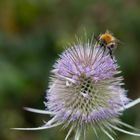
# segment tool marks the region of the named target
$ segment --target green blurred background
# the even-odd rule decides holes
[[[122,42],[116,51],[115,55],[117,57],[120,68],[125,79],[124,82],[126,83],[125,88],[128,89],[128,96],[133,99],[140,97],[140,0],[0,0],[0,111],[0,140],[63,140],[67,132],[67,129],[61,132],[60,127],[42,131],[26,132],[8,130],[11,127],[35,127],[41,125],[43,120],[50,120],[49,116],[40,115],[27,112],[22,109],[25,106],[44,109],[44,104],[43,104],[45,92],[48,82],[49,72],[58,56],[58,54],[62,52],[65,45],[75,39],[75,34],[81,34],[84,28],[85,28],[90,36],[93,32],[97,35],[103,32],[107,29],[113,32],[118,39]],[[140,104],[124,112],[122,120],[140,129]],[[139,137],[132,137],[124,134],[118,133],[117,140],[139,140]],[[87,140],[93,140],[93,132],[90,131]],[[109,139],[102,134],[98,140],[107,140]],[[72,140],[73,135],[69,138]]]

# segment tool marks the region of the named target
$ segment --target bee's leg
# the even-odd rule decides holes
[[[104,56],[106,50],[106,46],[104,45],[102,46],[103,50],[103,54],[102,55]]]
[[[110,56],[114,62],[113,54],[111,48],[108,48]]]

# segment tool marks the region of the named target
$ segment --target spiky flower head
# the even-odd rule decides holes
[[[67,49],[60,57],[54,66],[53,73],[50,84],[49,89],[47,92],[47,100],[46,106],[48,111],[54,112],[57,117],[58,117],[61,122],[65,121],[66,124],[72,122],[77,126],[75,127],[80,127],[83,125],[104,122],[105,125],[109,121],[110,123],[120,115],[119,109],[125,105],[130,100],[126,96],[126,91],[121,87],[122,83],[122,78],[116,75],[120,72],[117,70],[118,66],[111,58],[109,54],[104,54],[103,50],[98,46],[93,46],[90,44],[79,44]]]
[[[54,65],[52,72],[49,85],[49,89],[47,91],[45,104],[46,110],[44,111],[27,108],[25,108],[29,111],[41,113],[50,114],[53,118],[43,126],[37,128],[25,129],[28,130],[34,130],[50,128],[58,125],[62,124],[64,128],[69,127],[70,128],[65,140],[69,137],[70,133],[74,130],[76,131],[75,140],[79,140],[82,133],[85,138],[85,135],[87,128],[92,127],[95,133],[97,129],[103,132],[110,138],[113,140],[113,137],[109,133],[115,130],[130,134],[139,136],[139,134],[132,133],[122,129],[117,126],[121,124],[125,126],[130,127],[129,125],[125,124],[119,120],[119,117],[125,109],[139,102],[140,98],[134,102],[129,103],[129,99],[126,95],[126,90],[122,87],[123,83],[123,78],[118,75],[120,72],[117,65],[116,60],[113,60],[108,52],[108,50],[104,50],[98,43],[92,43],[84,42],[86,43],[79,42],[81,43],[74,44],[69,48],[64,51]]]

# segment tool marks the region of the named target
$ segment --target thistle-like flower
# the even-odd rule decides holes
[[[37,130],[51,128],[60,125],[64,128],[69,127],[69,130],[64,140],[67,140],[70,135],[72,131],[75,131],[75,140],[79,140],[82,134],[85,140],[86,136],[86,132],[88,128],[92,128],[95,134],[98,135],[98,131],[102,131],[104,133],[112,140],[114,140],[112,133],[115,134],[114,130],[136,136],[140,136],[140,134],[135,133],[127,131],[121,128],[120,129],[120,125],[133,129],[133,127],[129,125],[122,122],[119,118],[122,115],[123,111],[135,105],[140,102],[140,97],[132,102],[127,96],[127,91],[122,87],[123,83],[123,77],[119,76],[120,72],[118,69],[119,66],[117,65],[116,61],[111,58],[107,50],[102,49],[102,47],[97,42],[93,43],[86,42],[84,43],[80,42],[71,46],[71,47],[66,49],[60,56],[60,57],[56,62],[53,68],[51,77],[50,79],[49,88],[46,92],[45,110],[41,110],[29,108],[24,108],[27,110],[33,112],[44,114],[48,114],[52,116],[52,119],[44,124],[43,126],[35,128],[14,128],[20,130]]]

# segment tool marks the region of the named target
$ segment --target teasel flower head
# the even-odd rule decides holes
[[[52,119],[44,124],[43,126],[35,128],[14,128],[20,130],[37,130],[51,128],[60,125],[64,128],[68,127],[69,130],[64,140],[67,140],[70,135],[72,131],[75,131],[75,140],[79,140],[82,134],[85,140],[86,138],[86,132],[88,128],[92,128],[94,133],[98,136],[98,131],[101,131],[107,135],[110,139],[114,140],[113,135],[115,130],[132,135],[140,136],[140,134],[135,133],[127,131],[121,128],[120,129],[120,125],[133,129],[133,127],[129,125],[122,122],[119,118],[122,114],[124,110],[133,106],[140,102],[140,97],[132,102],[127,96],[127,91],[123,87],[123,77],[119,76],[120,72],[118,69],[119,67],[116,60],[111,58],[108,50],[104,50],[95,40],[95,43],[91,42],[85,42],[85,44],[81,41],[72,45],[68,48],[61,54],[59,59],[55,63],[51,72],[49,87],[46,93],[45,110],[41,110],[29,108],[24,108],[29,111],[43,114],[47,114],[51,115]]]

